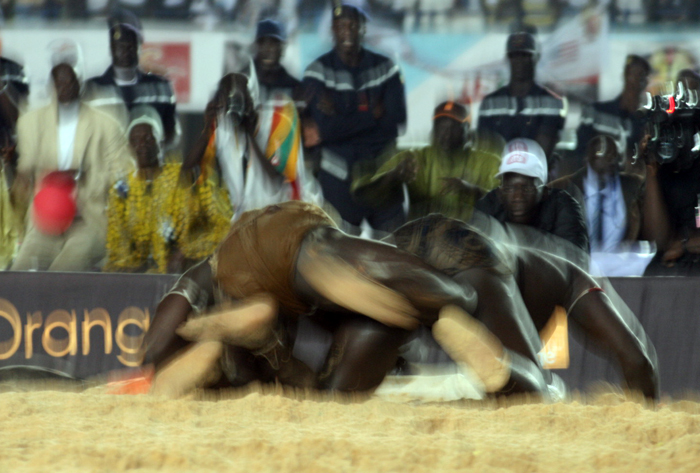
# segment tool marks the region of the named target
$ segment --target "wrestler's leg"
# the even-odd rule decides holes
[[[407,339],[409,332],[401,329],[389,327],[366,317],[353,314],[339,314],[344,320],[333,331],[334,339],[324,368],[319,376],[319,388],[324,389],[342,391],[365,391],[372,390],[380,384],[388,372],[395,366],[399,353],[399,348]]]
[[[459,283],[466,283],[475,288],[479,296],[477,308],[471,315],[485,325],[503,344],[506,348],[513,350],[537,363],[537,354],[542,348],[539,335],[533,324],[514,278],[509,275],[499,275],[480,268],[476,268],[459,272],[452,278]]]
[[[433,336],[455,362],[466,364],[481,381],[486,392],[508,394],[523,392],[533,392],[547,395],[547,387],[537,364],[517,353],[506,349],[497,337],[490,332],[484,325],[455,306],[448,306],[441,311],[440,318],[433,326]]]
[[[532,299],[546,300],[552,305],[560,305],[567,310],[573,334],[580,330],[598,349],[607,354],[611,353],[618,362],[624,377],[630,389],[640,390],[646,397],[653,398],[658,397],[658,374],[656,370],[656,356],[655,351],[638,320],[620,299],[620,311],[615,306],[604,292],[599,291],[587,292],[593,288],[598,288],[598,283],[589,275],[577,266],[563,259],[547,255],[534,251],[526,251],[521,254],[521,281],[530,281],[529,288],[521,290],[526,300]],[[547,284],[533,285],[531,281],[546,281]]]
[[[322,227],[306,235],[296,263],[295,288],[301,296],[323,308],[334,310],[339,306],[365,315],[385,324],[411,330],[421,323],[431,326],[437,319],[441,308],[447,305],[455,305],[470,313],[476,308],[476,293],[471,287],[459,284],[414,256],[382,243],[351,237],[333,228]]]
[[[655,361],[656,357],[653,347],[649,344],[645,334],[640,334],[641,326],[636,318],[623,318],[620,312],[613,305],[604,291],[586,292],[570,310],[569,315],[570,323],[581,329],[598,350],[604,353],[611,353],[618,362],[625,380],[630,389],[641,391],[645,397],[655,399],[659,397],[658,375]],[[575,277],[589,279],[583,275],[579,275]]]
[[[420,322],[430,327],[437,321],[443,308],[450,306],[460,309],[465,317],[477,307],[476,293],[466,281],[460,284],[415,257],[388,245],[350,237],[330,228],[322,228],[307,236],[303,244],[297,261],[296,288],[298,292],[322,307],[332,308],[339,306],[363,314],[387,325],[410,330],[416,328]],[[471,363],[484,361],[481,366],[472,366],[487,387],[490,392],[500,389],[508,381],[509,363],[504,359],[489,359],[489,350],[482,350],[483,346],[476,342],[478,334],[472,333],[462,325],[451,326],[451,336],[436,340],[459,362]],[[498,370],[493,380],[487,380],[491,369]]]
[[[514,278],[509,275],[498,275],[480,268],[462,271],[453,277],[456,282],[469,284],[476,289],[479,296],[477,308],[472,315],[479,321],[508,349],[513,366],[510,382],[503,389],[512,392],[545,392],[546,387],[545,378],[536,354],[541,350],[541,341],[523,301]]]
[[[190,318],[191,314],[201,312],[213,299],[209,262],[204,261],[184,274],[168,295],[159,304],[145,340],[147,364],[152,363],[160,380],[155,392],[181,392],[184,386],[193,387],[189,365],[195,360],[201,370],[201,356],[196,356],[201,350],[192,351],[194,343],[204,343],[212,341],[232,343],[223,353],[221,360],[224,373],[230,381],[242,385],[260,377],[260,368],[251,365],[250,358],[255,358],[248,350],[257,350],[259,356],[266,360],[286,360],[281,371],[293,373],[286,375],[290,384],[309,386],[308,367],[290,369],[294,363],[285,352],[285,347],[280,345],[276,331],[277,317],[275,301],[264,297],[201,317]],[[295,379],[300,373],[304,374],[302,383]],[[160,371],[166,369],[168,373],[161,375]]]
[[[262,373],[256,361],[256,357],[248,350],[238,347],[228,345],[224,345],[223,352],[220,363],[224,377],[230,387],[239,388],[255,381],[267,382],[271,380]]]
[[[292,345],[289,339],[288,328],[278,319],[277,302],[268,295],[261,294],[241,302],[220,307],[213,312],[196,318],[191,318],[182,326],[176,332],[186,340],[201,342],[208,341],[219,341],[227,346],[236,347],[249,351],[255,356],[258,374],[264,377],[275,379],[284,384],[297,387],[314,387],[316,378],[309,367],[299,360],[292,357]],[[234,364],[231,369],[237,369]]]
[[[367,391],[375,388],[381,383],[387,372],[395,366],[400,346],[405,343],[409,335],[407,331],[386,326],[366,317],[353,314],[333,314],[334,318],[342,317],[344,321],[332,328],[334,340],[319,381],[319,388],[343,391]],[[456,306],[447,306],[441,311],[439,320],[433,326],[433,333],[436,339],[455,361],[467,364],[483,383],[487,392],[495,392],[505,387],[509,393],[520,392],[544,392],[545,386],[537,371],[532,369],[532,362],[516,354],[510,356],[497,339],[482,325]]]

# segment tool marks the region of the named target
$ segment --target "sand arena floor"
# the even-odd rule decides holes
[[[668,402],[655,410],[627,400],[620,394],[610,393],[590,396],[587,402],[578,401],[548,405],[520,400],[420,404],[356,398],[321,399],[313,395],[256,388],[214,396],[202,394],[188,400],[167,400],[146,396],[118,396],[106,394],[103,388],[93,388],[80,392],[15,389],[0,391],[0,472],[122,471],[331,472],[445,471],[582,472],[641,472],[700,471],[700,403],[688,401]]]

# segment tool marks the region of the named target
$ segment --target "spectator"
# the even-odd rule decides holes
[[[641,220],[644,196],[643,179],[636,175],[620,172],[624,157],[619,153],[617,141],[609,135],[597,135],[588,142],[586,154],[586,166],[574,173],[550,183],[550,187],[563,189],[576,199],[586,214],[591,251],[615,252],[623,241],[637,241],[640,235],[642,226]]]
[[[18,176],[13,185],[15,195],[28,197],[39,191],[39,184],[45,176],[56,171],[65,173],[75,180],[77,191],[77,215],[68,229],[61,235],[44,234],[35,225],[33,219],[29,219],[27,233],[12,266],[12,270],[29,270],[82,271],[94,269],[105,256],[106,217],[104,212],[109,186],[118,175],[127,172],[131,164],[124,156],[125,147],[123,130],[113,117],[91,107],[81,99],[81,82],[80,53],[76,45],[69,42],[58,42],[52,57],[53,68],[51,74],[55,93],[51,103],[47,106],[27,113],[20,117],[17,128]]]
[[[626,160],[630,159],[635,151],[635,147],[642,138],[645,121],[638,113],[642,95],[646,89],[651,68],[645,59],[636,55],[628,55],[624,70],[624,85],[623,90],[617,98],[604,102],[598,102],[588,105],[583,109],[581,121],[577,134],[578,144],[577,156],[581,159],[586,153],[590,140],[597,135],[604,134],[611,136],[617,142],[621,152]]]
[[[13,182],[16,170],[15,135],[16,125],[20,110],[27,97],[29,90],[28,81],[21,66],[13,61],[0,57],[0,142],[1,146],[0,151],[0,270],[5,269],[10,263],[15,254],[20,236],[23,230],[21,219],[24,211],[12,203],[9,190]]]
[[[186,170],[199,166],[202,172],[199,182],[220,175],[220,181],[227,190],[234,209],[234,221],[244,211],[289,200],[305,200],[304,180],[305,176],[299,120],[293,103],[288,100],[279,106],[257,111],[250,90],[255,79],[249,79],[243,74],[231,73],[222,78],[214,98],[209,103],[205,112],[205,127],[183,166]]]
[[[225,193],[221,189],[206,182],[192,188],[182,174],[180,163],[163,163],[161,148],[164,132],[159,114],[150,106],[138,106],[131,111],[132,118],[127,132],[131,151],[137,164],[138,170],[115,184],[110,191],[108,213],[107,260],[106,271],[177,273],[184,271],[191,264],[211,254],[228,230],[231,214]]]
[[[273,20],[263,20],[258,23],[254,48],[254,63],[259,85],[259,101],[263,104],[277,97],[295,98],[299,97],[301,81],[291,76],[280,62],[283,55],[286,42],[286,36],[283,25]]]
[[[405,182],[408,188],[409,202],[409,219],[415,219],[433,213],[441,213],[446,216],[466,221],[470,218],[476,201],[497,185],[496,174],[499,166],[502,143],[476,139],[467,142],[468,126],[467,111],[464,106],[450,101],[441,104],[434,110],[432,144],[421,149],[402,151],[382,165],[376,173],[355,180],[353,187],[357,196],[362,196],[365,202],[381,202],[383,196],[395,194]]]
[[[15,160],[15,144],[9,130],[5,128],[0,128],[0,270],[6,269],[11,262],[17,249],[17,245],[23,228],[20,216],[24,213],[16,208],[9,191],[14,175],[13,164]]]
[[[9,131],[11,136],[14,135],[16,125],[20,110],[29,93],[29,82],[24,72],[24,68],[15,62],[5,58],[0,57],[0,127]]]
[[[387,207],[377,209],[356,203],[350,193],[354,169],[366,165],[373,166],[381,154],[394,148],[397,136],[406,119],[406,108],[404,86],[398,66],[386,57],[366,49],[362,46],[367,18],[363,11],[354,6],[343,5],[333,10],[332,32],[335,44],[334,49],[314,61],[305,71],[303,83],[308,116],[304,126],[304,144],[308,147],[319,146],[321,150],[319,178],[325,199],[337,210],[350,233],[359,234],[363,218],[376,230],[388,233],[404,221],[401,195],[395,197]]]
[[[143,72],[139,67],[139,53],[143,38],[141,23],[138,17],[126,10],[117,10],[108,18],[112,64],[103,75],[89,79],[88,85],[93,88],[92,93],[96,104],[98,98],[103,94],[111,92],[116,93],[129,110],[138,105],[150,105],[159,113],[164,127],[165,139],[164,143],[166,150],[176,146],[180,132],[176,112],[176,101],[171,84],[166,78],[155,74]]]
[[[501,186],[491,191],[477,203],[475,209],[493,218],[502,224],[516,224],[532,227],[542,233],[555,236],[570,243],[583,252],[588,252],[588,239],[584,216],[580,205],[567,193],[560,189],[545,187],[544,183],[547,178],[547,169],[541,159],[534,153],[518,150],[509,150],[508,142],[497,176],[501,178]]]
[[[478,129],[498,133],[507,141],[517,138],[530,138],[539,143],[548,159],[552,159],[552,153],[564,124],[567,110],[566,99],[558,96],[535,82],[535,71],[538,55],[535,38],[530,33],[520,32],[509,35],[507,43],[507,55],[510,66],[510,80],[509,84],[486,96],[482,102],[479,111]]]

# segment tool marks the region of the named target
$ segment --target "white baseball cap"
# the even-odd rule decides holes
[[[544,151],[539,143],[533,139],[523,138],[516,138],[509,141],[504,147],[502,154],[502,158],[506,156],[509,153],[515,151],[522,151],[531,153],[538,157],[547,171],[547,159]]]
[[[547,170],[542,164],[539,158],[533,153],[517,150],[508,153],[504,156],[501,162],[498,173],[495,177],[499,177],[507,173],[514,173],[539,179],[543,184],[547,182]]]

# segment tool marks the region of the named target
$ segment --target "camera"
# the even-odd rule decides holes
[[[668,93],[652,96],[648,91],[646,101],[641,110],[646,111],[647,125],[647,133],[650,137],[647,150],[652,153],[660,165],[674,163],[680,169],[689,167],[700,153],[700,109],[698,102],[698,91],[686,88],[683,83],[679,82],[676,88]]]
[[[246,116],[246,101],[244,92],[238,88],[234,87],[230,92],[226,100],[226,112],[236,124],[241,124]]]

